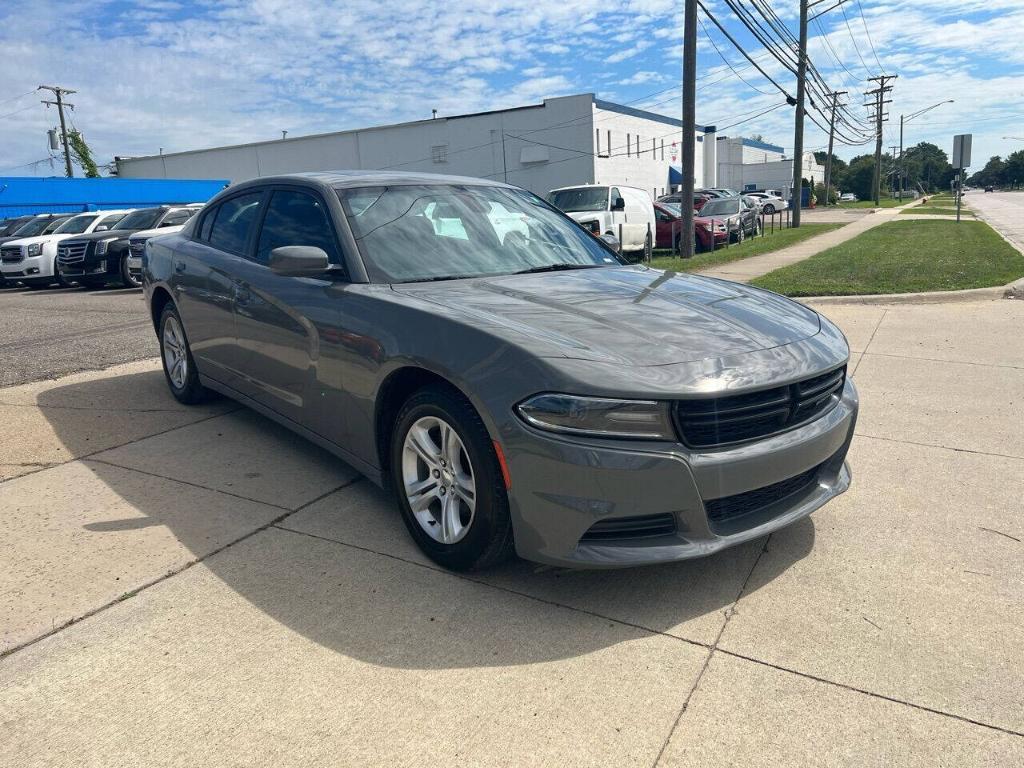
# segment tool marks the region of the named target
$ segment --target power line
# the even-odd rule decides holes
[[[0,115],[0,119],[6,118],[15,115],[33,108],[37,105],[31,103],[30,105],[6,114]]]
[[[25,97],[31,95],[32,95],[36,92],[34,90],[29,92],[2,100],[0,100],[0,104],[5,104]]]
[[[869,32],[868,26],[861,2],[861,0],[856,0],[858,8],[864,27],[866,36],[872,51],[874,57],[880,71],[885,70],[881,63]]]
[[[866,74],[870,75],[871,71],[860,52],[860,47],[858,44],[849,21],[845,8],[845,4],[839,6],[844,18],[844,21],[850,36],[856,53]]]
[[[701,28],[708,40],[712,45],[720,57],[739,80],[754,90],[763,95],[769,95],[768,92],[761,90],[743,78],[718,47],[714,40],[710,35],[702,19],[698,19]]]

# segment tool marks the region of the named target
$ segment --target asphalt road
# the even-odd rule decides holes
[[[60,376],[80,371],[105,368],[112,365],[152,357],[157,354],[157,343],[147,313],[141,290],[131,289],[87,291],[79,288],[30,291],[23,288],[0,288],[0,387]]]
[[[964,198],[974,211],[1020,249],[1024,251],[1024,192],[1005,192],[987,193],[976,191],[969,194]]]

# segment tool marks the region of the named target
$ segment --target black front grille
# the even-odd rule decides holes
[[[71,242],[59,244],[57,251],[59,264],[65,265],[84,261],[89,242]]]
[[[707,514],[712,523],[720,523],[758,511],[778,502],[805,492],[814,485],[822,465],[818,465],[803,473],[774,484],[735,495],[704,501]]]
[[[675,401],[673,410],[676,425],[683,442],[690,447],[701,448],[713,447],[755,439],[796,427],[822,415],[835,405],[844,386],[846,366],[790,385],[754,392],[714,398]]]
[[[7,247],[0,249],[0,262],[5,263],[20,263],[23,259],[22,252],[20,246],[15,246],[13,247]]]
[[[581,542],[593,542],[647,538],[674,534],[676,529],[674,514],[669,513],[657,514],[624,518],[615,518],[602,520],[594,524],[581,538]]]

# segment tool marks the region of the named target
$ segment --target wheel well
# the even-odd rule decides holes
[[[384,381],[378,391],[375,408],[375,431],[378,456],[382,469],[387,473],[389,462],[393,427],[399,411],[412,394],[427,385],[437,385],[448,388],[462,397],[466,397],[456,386],[441,376],[421,368],[413,367],[404,367],[393,372]]]
[[[151,317],[153,324],[155,330],[159,333],[159,321],[165,306],[172,301],[170,294],[163,288],[156,288],[153,293],[152,298],[150,303]]]

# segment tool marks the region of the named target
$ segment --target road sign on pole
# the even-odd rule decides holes
[[[953,153],[952,156],[952,165],[954,169],[961,169],[970,167],[971,163],[971,156],[972,134],[954,135]]]

